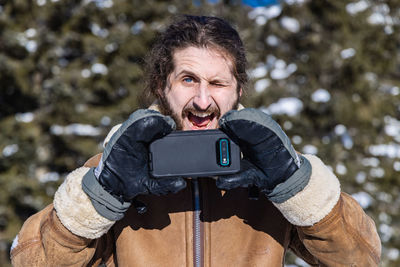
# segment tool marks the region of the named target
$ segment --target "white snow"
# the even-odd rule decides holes
[[[297,145],[301,143],[302,141],[302,137],[298,135],[294,135],[292,138],[293,145],[294,144],[296,144]]]
[[[336,125],[334,130],[336,135],[340,135],[338,136],[342,135],[347,132],[347,130],[346,126],[342,125],[343,124],[340,124]]]
[[[281,18],[280,22],[283,27],[290,32],[295,33],[299,32],[300,28],[300,24],[297,19],[285,16]]]
[[[376,13],[372,13],[368,18],[368,22],[371,24],[376,25],[378,24],[381,25],[386,23],[386,16],[384,14],[375,12]]]
[[[346,10],[349,14],[354,15],[361,12],[365,11],[370,5],[367,1],[363,0],[361,0],[361,1],[353,3],[350,3],[346,5]]]
[[[394,229],[390,225],[383,223],[379,225],[379,227],[380,237],[382,242],[386,242],[390,240],[394,233]]]
[[[374,157],[367,157],[369,158],[364,158],[361,160],[361,164],[364,166],[369,167],[378,167],[380,163],[380,160],[378,158]]]
[[[375,156],[383,156],[391,158],[400,158],[400,145],[395,143],[390,143],[388,144],[383,144],[373,145],[369,146],[368,150],[369,152],[370,153]]]
[[[29,123],[33,121],[35,117],[34,113],[30,112],[25,112],[27,113],[17,113],[15,116],[16,121],[25,123]]]
[[[342,50],[340,53],[342,59],[345,59],[353,57],[356,53],[356,50],[353,48],[349,48]]]
[[[84,78],[89,78],[91,75],[91,71],[88,69],[83,69],[81,72],[81,76]]]
[[[269,79],[265,78],[266,79],[261,79],[255,82],[254,87],[256,92],[260,93],[264,91],[265,91],[265,89],[269,87],[271,83],[271,81]]]
[[[384,127],[385,134],[392,137],[398,142],[400,141],[400,121],[395,118],[392,117],[388,115],[384,117],[385,126]]]
[[[316,146],[308,144],[309,145],[305,145],[302,150],[304,154],[309,154],[316,155],[318,152],[318,148]]]
[[[248,14],[249,19],[256,20],[257,25],[264,25],[267,21],[280,15],[282,11],[282,9],[281,5],[271,5],[273,6],[265,7],[257,7],[252,9]]]
[[[343,145],[346,149],[351,149],[353,147],[354,143],[350,135],[347,132],[345,133],[341,136],[341,141]]]
[[[91,68],[92,73],[98,74],[105,75],[108,73],[108,69],[104,64],[100,63],[96,63],[92,65]]]
[[[355,179],[358,184],[362,184],[366,181],[366,177],[367,177],[366,173],[362,171],[361,171],[359,172],[358,172],[355,178]]]
[[[395,96],[396,96],[400,94],[400,90],[399,87],[395,86],[391,88],[390,93]]]
[[[285,130],[289,130],[292,129],[293,125],[294,124],[290,121],[286,121],[283,123],[283,127]]]
[[[19,148],[18,144],[12,144],[5,146],[3,149],[2,153],[4,157],[9,157],[16,153],[17,151],[18,153]]]
[[[394,20],[390,15],[390,8],[387,4],[383,3],[385,4],[380,4],[373,7],[373,13],[369,16],[367,20],[370,24],[377,25],[392,25],[394,24]]]
[[[395,261],[399,258],[400,254],[400,253],[399,249],[395,248],[391,248],[387,251],[386,255],[391,261]]]
[[[145,23],[141,20],[137,21],[131,26],[131,30],[130,28],[132,34],[136,35],[140,33],[143,29],[145,25]]]
[[[384,177],[385,173],[384,169],[379,167],[380,168],[371,168],[370,170],[370,174],[371,176],[376,178],[380,178]]]
[[[325,103],[330,101],[331,97],[330,93],[325,89],[321,88],[320,88],[313,92],[313,94],[311,96],[312,101],[319,103]]]
[[[270,105],[266,108],[264,108],[261,110],[269,114],[285,114],[289,116],[294,116],[301,112],[303,108],[303,102],[297,98],[293,97],[290,97],[286,98],[282,98],[278,100],[279,101]]]
[[[338,163],[336,166],[336,173],[340,175],[345,175],[347,172],[347,167],[342,163]]]
[[[373,198],[367,193],[362,191],[354,194],[352,194],[352,196],[360,205],[363,209],[365,209],[369,207],[372,204],[373,200]]]
[[[26,30],[25,33],[25,34],[27,38],[31,38],[35,37],[37,33],[36,29],[32,28],[30,28]]]
[[[398,172],[400,171],[400,162],[399,161],[395,161],[393,164],[393,169]]]
[[[50,182],[53,181],[57,181],[61,178],[60,177],[59,173],[55,172],[48,172],[46,173],[45,173],[39,177],[38,178],[39,182],[44,183]]]
[[[300,5],[306,2],[304,1],[306,0],[285,0],[285,3],[289,4],[287,5],[292,5],[296,4]]]
[[[110,43],[106,45],[104,49],[107,53],[111,53],[115,51],[116,49],[117,51],[118,45],[118,44],[114,42],[112,43]]]
[[[42,6],[46,4],[48,2],[45,0],[37,0],[36,2],[38,6]]]
[[[101,119],[101,124],[105,126],[106,126],[110,125],[111,121],[111,118],[107,116],[103,116]]]
[[[297,70],[297,65],[293,63],[290,64],[286,66],[286,63],[282,60],[277,60],[276,65],[275,63],[275,68],[271,71],[270,75],[272,79],[277,80],[285,79],[287,78],[293,73]],[[283,62],[284,64],[281,63]]]
[[[106,38],[109,34],[108,30],[106,29],[101,28],[97,23],[92,23],[90,26],[91,31],[94,35],[102,38]]]
[[[249,71],[249,76],[252,78],[261,78],[265,76],[268,72],[267,68],[265,64],[260,64],[254,69]]]
[[[98,8],[111,8],[113,5],[113,0],[84,0],[83,4],[86,5],[92,3],[90,2],[94,2]]]
[[[33,40],[30,40],[26,43],[25,47],[28,52],[33,53],[37,51],[37,46],[38,48],[37,42]]]
[[[101,129],[98,128],[91,125],[74,123],[66,126],[54,125],[53,124],[50,128],[50,132],[55,135],[68,135],[89,136],[97,136],[101,134]]]
[[[281,41],[280,40],[277,36],[273,35],[269,35],[265,40],[266,43],[270,46],[275,47],[279,45]]]

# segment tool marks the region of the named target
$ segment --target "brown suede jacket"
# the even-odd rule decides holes
[[[374,223],[364,212],[357,202],[348,195],[340,192],[340,187],[336,178],[322,162],[314,156],[306,155],[312,166],[312,174],[309,185],[286,203],[275,205],[262,196],[257,200],[249,200],[247,189],[237,189],[224,192],[216,188],[214,180],[207,178],[199,179],[200,188],[201,212],[197,214],[193,205],[193,185],[189,182],[187,188],[178,193],[165,196],[142,196],[139,200],[147,204],[148,212],[139,215],[132,206],[123,219],[116,222],[109,221],[96,213],[85,193],[79,187],[82,176],[89,168],[98,164],[99,156],[92,158],[82,167],[69,175],[56,194],[54,203],[28,219],[15,240],[11,253],[13,266],[99,266],[102,262],[106,266],[283,266],[285,252],[290,249],[312,266],[379,266],[381,244]]]

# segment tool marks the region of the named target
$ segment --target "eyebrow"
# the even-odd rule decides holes
[[[183,75],[188,75],[196,77],[198,77],[195,73],[188,70],[184,70],[180,71],[177,75],[176,73],[175,78],[180,76]]]
[[[193,72],[189,70],[185,70],[185,69],[179,72],[179,73],[175,75],[175,79],[176,78],[183,75],[187,75],[192,76],[197,79],[199,79],[199,76]],[[209,82],[214,82],[229,83],[229,81],[220,77],[214,77],[216,78],[212,78]]]

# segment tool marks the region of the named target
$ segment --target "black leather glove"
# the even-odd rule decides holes
[[[115,218],[113,214],[109,214],[108,209],[117,214],[118,219],[121,215],[126,210],[132,200],[138,195],[149,194],[162,195],[170,193],[175,193],[187,186],[184,179],[180,177],[176,177],[156,179],[149,176],[148,161],[148,146],[153,140],[163,137],[172,131],[175,127],[175,122],[169,117],[163,116],[159,112],[148,110],[138,110],[131,115],[122,125],[107,144],[100,163],[98,167],[92,170],[84,177],[83,184],[83,189],[91,198],[96,210],[101,214],[107,218]],[[95,184],[93,180],[93,176],[97,177],[98,182],[105,191],[115,198],[114,200],[106,196]],[[116,203],[116,199],[121,204]]]
[[[278,202],[283,202],[304,188],[308,181],[311,174],[311,166],[305,158],[298,156],[291,144],[289,139],[279,126],[270,116],[259,110],[250,108],[237,111],[231,111],[227,113],[221,118],[219,123],[222,130],[235,142],[240,146],[244,157],[242,161],[241,171],[236,174],[219,177],[216,184],[218,188],[227,190],[239,187],[248,187],[257,186],[271,201]]]

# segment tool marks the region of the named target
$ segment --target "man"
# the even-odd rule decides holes
[[[167,28],[153,48],[148,63],[147,89],[159,100],[148,109],[135,111],[127,121],[113,130],[106,139],[105,150],[69,175],[55,194],[54,203],[27,220],[16,239],[11,252],[12,261],[15,266],[97,266],[102,263],[108,266],[283,266],[285,252],[290,249],[309,264],[319,266],[377,266],[380,259],[380,241],[373,222],[350,196],[340,192],[340,184],[332,172],[315,156],[297,154],[281,129],[269,116],[255,109],[245,109],[238,102],[246,81],[246,60],[243,45],[236,31],[222,19],[211,17],[184,16]],[[213,178],[185,179],[178,177],[155,179],[148,175],[148,145],[153,141],[175,130],[199,130],[220,128],[240,145],[243,155],[240,173]]]

